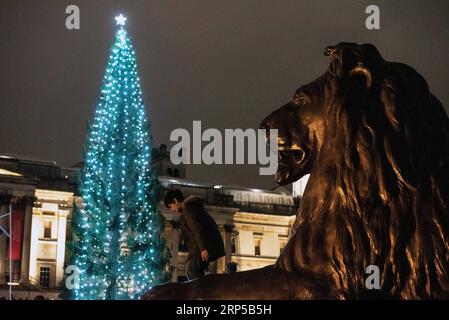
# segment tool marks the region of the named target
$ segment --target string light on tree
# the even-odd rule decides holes
[[[119,27],[116,33],[103,81],[100,99],[92,126],[88,130],[88,137],[84,152],[84,165],[80,175],[80,191],[85,207],[75,210],[72,222],[73,240],[71,247],[72,256],[71,263],[77,266],[80,278],[78,288],[73,291],[73,299],[137,299],[153,285],[167,280],[166,266],[168,262],[168,253],[163,236],[163,217],[157,209],[158,197],[158,182],[156,174],[149,167],[151,152],[150,124],[145,115],[135,53],[125,27],[126,18],[121,14],[115,18]]]

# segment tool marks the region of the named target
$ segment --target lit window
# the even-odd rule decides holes
[[[285,247],[286,243],[286,241],[280,241],[280,254],[282,252]]]
[[[255,239],[255,256],[259,256],[261,255],[260,253],[261,239]]]
[[[181,252],[187,252],[188,250],[188,242],[186,237],[182,232],[181,235],[179,243],[178,251]]]
[[[47,220],[47,221],[44,222],[44,238],[47,239],[51,239],[52,237],[52,222]]]
[[[236,252],[236,240],[233,236],[233,238],[231,238],[231,247],[232,251],[231,251],[234,255]]]
[[[39,282],[41,287],[44,288],[49,288],[50,284],[50,267],[41,267],[40,270],[40,275]]]

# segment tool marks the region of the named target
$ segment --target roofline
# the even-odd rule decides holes
[[[201,182],[195,182],[195,181],[182,178],[176,178],[168,176],[164,176],[160,175],[158,179],[163,180],[170,182],[175,185],[183,185],[193,187],[222,190],[239,190],[252,192],[271,193],[269,194],[283,195],[292,196],[289,194],[287,194],[281,191],[269,190],[265,189],[253,188],[242,186],[223,185]]]
[[[56,161],[46,160],[33,158],[19,155],[5,154],[0,154],[0,159],[23,162],[30,163],[39,164],[43,164],[47,165],[58,166],[57,165]]]

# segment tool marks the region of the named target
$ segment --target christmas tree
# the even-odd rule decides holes
[[[119,28],[116,33],[103,82],[100,99],[92,125],[88,130],[88,137],[84,152],[84,165],[80,175],[80,191],[85,207],[75,211],[72,225],[73,241],[71,248],[73,255],[72,260],[79,270],[79,285],[73,292],[73,299],[138,299],[141,295],[155,284],[166,281],[168,275],[165,270],[169,257],[163,236],[164,224],[163,217],[157,209],[159,184],[155,172],[149,168],[151,153],[151,137],[149,133],[150,125],[145,116],[135,54],[128,34],[124,26],[126,18],[121,15],[116,18]]]

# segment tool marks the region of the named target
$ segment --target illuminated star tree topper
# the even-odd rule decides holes
[[[121,26],[125,26],[125,25],[127,18],[121,14],[120,15],[115,17],[115,18],[117,25]]]

